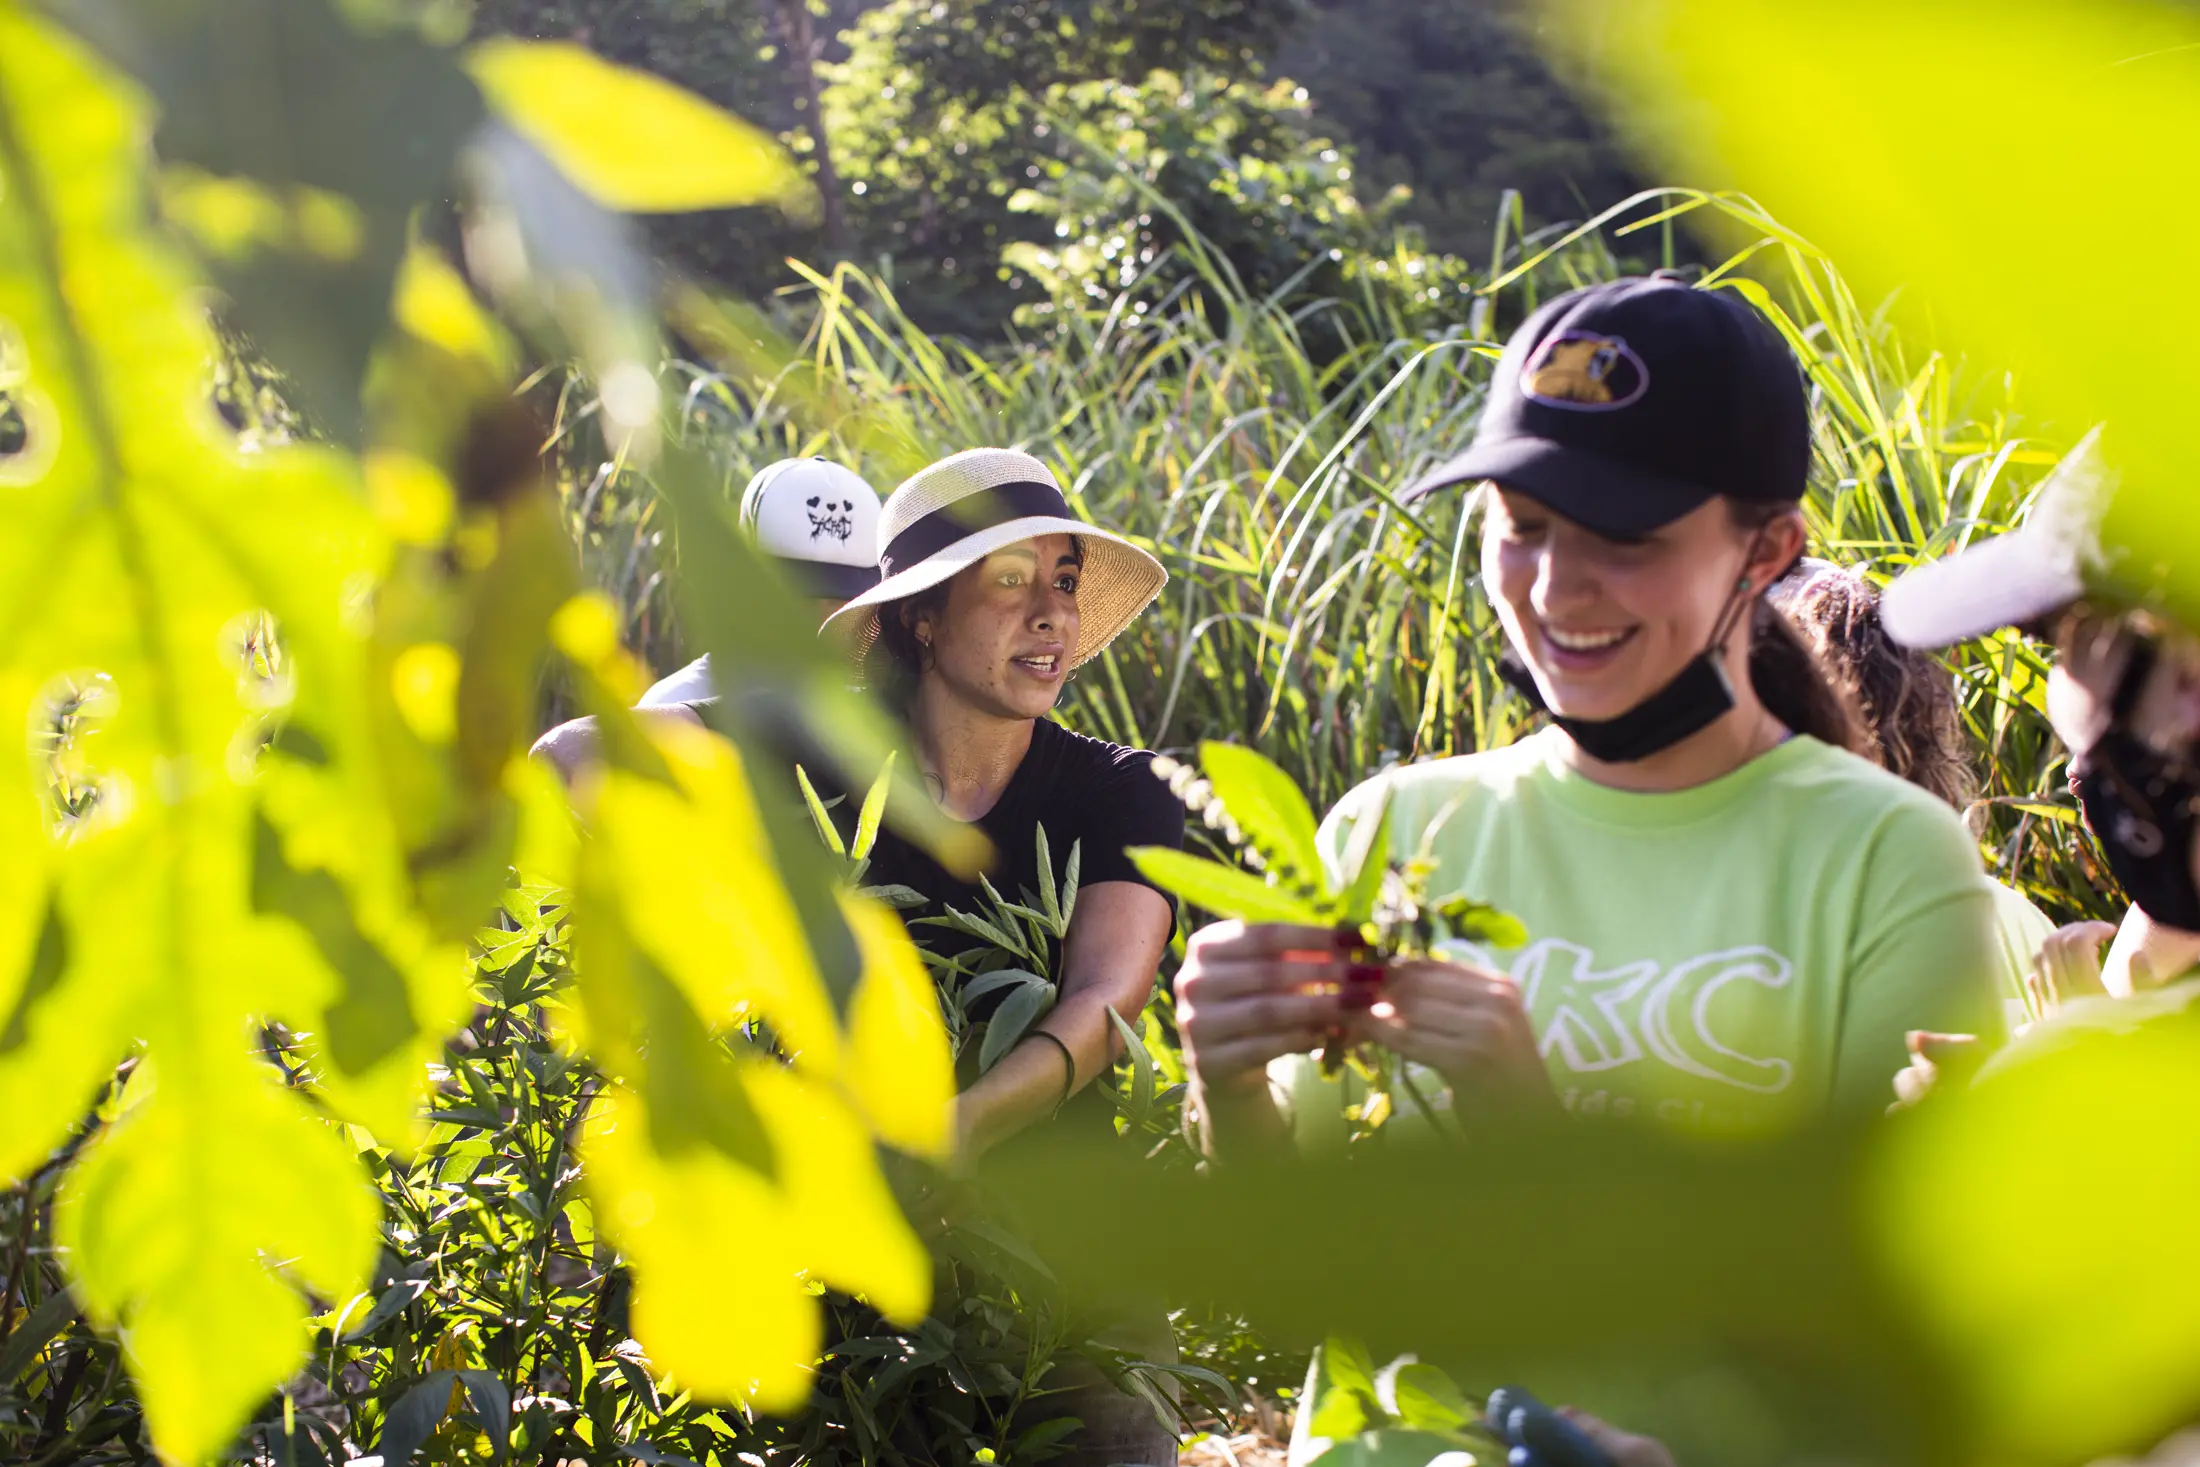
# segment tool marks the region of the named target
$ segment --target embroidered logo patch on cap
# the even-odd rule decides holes
[[[1628,406],[1642,398],[1650,382],[1647,367],[1622,337],[1567,331],[1544,341],[1521,378],[1521,391],[1526,398],[1546,406],[1575,411],[1610,411]]]

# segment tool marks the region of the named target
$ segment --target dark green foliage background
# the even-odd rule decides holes
[[[1035,188],[1074,214],[1087,202],[1081,184],[1124,127],[1139,127],[1169,159],[1145,180],[1220,248],[1257,294],[1329,249],[1380,255],[1403,226],[1437,252],[1484,260],[1508,189],[1537,222],[1583,217],[1634,189],[1617,145],[1535,49],[1531,18],[1512,0],[809,0],[816,70],[847,227],[844,256],[880,273],[919,324],[978,338],[997,334],[1047,287],[1000,259],[1004,247],[1054,241],[1057,210],[1012,208],[1017,192]],[[815,168],[801,57],[789,43],[789,0],[478,0],[474,31],[575,39],[611,58],[654,71],[779,132]],[[653,234],[677,264],[753,299],[795,283],[784,257],[829,262],[827,227],[744,210],[656,220]],[[1322,189],[1242,186],[1246,157],[1321,178]],[[1194,114],[1172,100],[1204,79],[1203,106]],[[1146,226],[1158,248],[1176,237],[1166,218]],[[1340,211],[1329,189],[1361,208]]]

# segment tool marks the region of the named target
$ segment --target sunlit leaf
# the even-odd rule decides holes
[[[773,864],[751,788],[731,745],[688,725],[674,724],[650,730],[673,770],[676,787],[613,768],[598,775],[588,814],[593,837],[589,858],[604,891],[616,902],[634,939],[687,995],[707,1026],[723,1026],[749,1010],[769,1020],[777,1037],[803,1062],[833,1075],[841,1063],[836,1018],[785,883]]]
[[[374,1206],[355,1157],[249,1047],[269,1019],[311,1036],[306,1051],[329,1075],[323,1101],[403,1132],[465,977],[412,912],[410,879],[371,741],[372,668],[356,602],[388,552],[347,459],[323,449],[275,446],[245,455],[209,412],[206,381],[214,350],[191,275],[145,229],[145,118],[78,44],[14,8],[0,8],[0,325],[56,432],[33,477],[9,490],[10,534],[0,538],[0,683],[13,727],[38,727],[42,688],[96,672],[107,693],[95,748],[81,755],[100,796],[56,844],[41,833],[7,856],[0,933],[7,1015],[0,1023],[0,1169],[12,1174],[44,1158],[135,1044],[144,1054],[125,1115],[63,1183],[71,1276],[95,1319],[124,1331],[157,1451],[177,1462],[210,1456],[302,1359],[303,1287],[332,1298],[356,1293],[374,1248]],[[0,819],[20,820],[24,787],[13,771],[0,782]]]
[[[1358,925],[1371,919],[1382,890],[1383,878],[1391,863],[1392,795],[1387,785],[1382,792],[1380,817],[1373,822],[1359,821],[1354,824],[1339,879],[1345,884],[1339,901],[1341,921]]]
[[[883,907],[852,896],[843,905],[864,957],[863,973],[849,1005],[844,1065],[847,1090],[879,1139],[912,1154],[937,1158],[948,1154],[952,1140],[953,1062],[940,1009],[937,988],[895,916]]]
[[[386,326],[393,285],[414,210],[450,193],[458,149],[485,116],[481,96],[449,52],[430,45],[408,27],[354,30],[336,0],[168,0],[156,5],[113,4],[108,0],[63,0],[55,7],[67,22],[145,84],[159,103],[158,145],[164,162],[192,164],[204,175],[284,201],[318,195],[351,219],[356,243],[344,252],[315,246],[328,230],[307,228],[217,263],[217,278],[234,301],[239,320],[287,373],[321,420],[351,438],[359,420],[360,387],[370,352]]]
[[[2189,460],[2180,374],[2133,366],[2178,360],[2200,329],[2200,300],[2181,290],[2147,292],[2143,309],[2073,262],[2058,230],[2040,227],[2040,201],[2053,200],[2059,218],[2144,219],[2152,238],[2186,240],[2200,228],[2200,157],[2182,143],[2200,130],[2200,14],[2168,0],[2040,0],[2014,7],[1985,0],[1799,0],[1656,0],[1649,4],[1570,6],[1572,43],[1591,67],[1621,84],[1631,134],[1690,180],[1742,188],[1839,260],[1868,300],[1897,289],[1946,346],[2022,378],[2028,415],[2071,437],[2106,418],[2108,453],[2125,473],[2105,534],[2126,590],[2147,590],[2167,566],[2166,592],[2189,617],[2200,616],[2200,523],[2180,486]],[[1869,105],[1841,106],[1838,126],[1826,126],[1828,98],[1850,97],[1863,76],[1871,77]]]
[[[1204,858],[1164,847],[1135,847],[1126,852],[1143,876],[1198,909],[1251,922],[1275,922],[1320,925],[1326,921],[1322,907],[1245,871]]]
[[[894,759],[890,756],[886,767],[872,783],[861,808],[849,853],[857,860],[867,860],[872,854],[879,832],[892,782]]]
[[[503,38],[477,43],[467,53],[467,65],[502,117],[539,146],[584,189],[606,207],[633,213],[680,212],[763,203],[791,204],[809,198],[809,184],[769,135],[661,78],[603,60],[579,44]]]
[[[1200,766],[1221,802],[1249,840],[1281,873],[1325,891],[1328,886],[1316,839],[1316,820],[1306,798],[1289,775],[1264,756],[1247,747],[1210,741],[1200,747]]]
[[[805,1275],[866,1298],[891,1319],[914,1325],[930,1302],[930,1263],[879,1177],[863,1125],[830,1091],[761,1061],[744,1065],[745,1083],[784,1163],[777,1186],[711,1148],[694,1148],[669,1157],[650,1144],[647,1111],[632,1091],[614,1090],[592,1115],[584,1152],[601,1222],[635,1266],[634,1326],[653,1363],[711,1399],[751,1400],[762,1410],[788,1411],[806,1401],[823,1329],[820,1303],[801,1283]]]
[[[2183,1010],[2183,994],[2174,1003],[2139,998],[2127,1012],[2105,1009],[2057,1040],[2051,1027],[2032,1040],[2050,1047],[2033,1058],[2014,1053],[1968,1095],[1922,1108],[1899,1130],[1871,1194],[1878,1247],[1899,1266],[1910,1296],[1954,1348],[1981,1425],[2005,1461],[2061,1462],[2142,1446],[2188,1417],[2200,1384],[2200,1271],[2177,1250],[2118,1244],[2111,1230],[2146,1219],[2185,1216],[2200,1203],[2200,1130],[2187,1123],[2200,1101],[2200,1029]]]
[[[207,1459],[226,1446],[246,1410],[305,1362],[309,1344],[301,1285],[325,1297],[347,1297],[364,1287],[375,1252],[377,1203],[348,1147],[237,1047],[170,1045],[132,1076],[130,1108],[92,1146],[64,1188],[55,1223],[71,1255],[85,1308],[99,1323],[123,1329],[150,1428],[164,1455],[184,1463]],[[267,1186],[268,1167],[281,1167],[282,1185]]]

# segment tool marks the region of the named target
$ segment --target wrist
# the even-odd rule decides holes
[[[966,1168],[977,1160],[989,1144],[986,1121],[986,1112],[983,1102],[969,1090],[955,1096],[952,1113],[953,1157],[956,1167]]]
[[[1469,1100],[1484,1107],[1531,1115],[1562,1110],[1556,1089],[1539,1055],[1517,1062],[1494,1066],[1484,1063],[1440,1070],[1456,1101]]]
[[[1271,1090],[1265,1066],[1216,1077],[1201,1076],[1197,1088],[1211,1105],[1233,1110],[1271,1103]]]

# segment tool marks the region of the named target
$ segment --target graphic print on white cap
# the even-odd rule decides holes
[[[822,599],[848,600],[879,583],[876,561],[880,498],[874,489],[854,471],[821,457],[782,460],[765,467],[750,482],[740,503],[740,524],[762,550],[787,565],[799,585]]]

